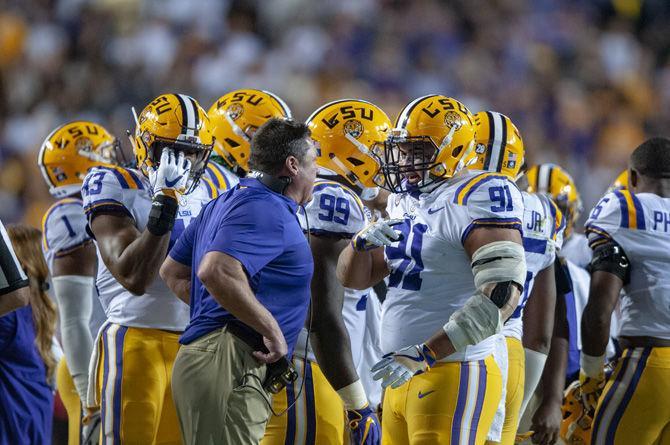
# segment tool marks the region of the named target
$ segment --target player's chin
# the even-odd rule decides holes
[[[417,185],[422,180],[422,176],[419,174],[415,172],[408,172],[410,173],[405,173],[405,175],[404,176],[408,183],[412,185]]]

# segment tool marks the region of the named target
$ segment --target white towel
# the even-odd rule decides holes
[[[102,332],[111,323],[107,320],[100,328],[96,336],[93,350],[91,356],[88,374],[89,374],[87,396],[86,403],[87,401],[87,408],[100,407],[100,401],[98,395],[98,381],[97,381],[99,373],[100,358],[102,353]]]
[[[495,342],[494,359],[500,369],[502,376],[502,388],[501,399],[499,402],[497,410],[495,414],[493,422],[487,436],[487,440],[496,442],[500,442],[505,418],[506,389],[508,377],[508,355],[507,344],[504,335],[498,335]]]

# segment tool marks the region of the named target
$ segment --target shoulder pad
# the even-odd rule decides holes
[[[119,167],[98,167],[93,169],[89,172],[84,180],[82,187],[82,194],[85,214],[90,217],[92,213],[103,211],[120,212],[130,215],[130,212],[125,203],[124,194],[127,190],[145,190],[148,185],[144,182],[137,172],[127,169]]]
[[[83,205],[81,200],[71,198],[67,198],[57,202],[48,209],[44,216],[42,221],[43,243],[44,251],[52,251],[59,255],[63,255],[79,247],[91,240],[86,231],[86,218],[84,214]]]
[[[474,224],[516,229],[521,230],[523,215],[523,199],[518,187],[505,176],[494,173],[483,173],[467,180],[459,186],[453,199],[456,204],[466,206],[470,219]]]
[[[321,180],[316,180],[314,187],[312,200],[305,206],[306,218],[303,212],[298,213],[303,230],[307,230],[308,226],[311,234],[325,236],[332,236],[350,238],[367,225],[368,219],[365,209],[359,197],[350,189],[336,182]]]
[[[634,194],[627,190],[615,190],[603,197],[592,210],[586,223],[586,233],[589,239],[589,244],[593,248],[607,240],[611,239],[614,234],[621,229],[640,230],[644,230],[646,226],[643,207],[639,200]]]

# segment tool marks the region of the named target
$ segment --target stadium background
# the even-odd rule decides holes
[[[384,108],[393,119],[404,103],[420,95],[437,92],[461,99],[474,111],[493,109],[509,115],[522,131],[530,163],[553,161],[565,166],[577,180],[587,211],[625,164],[629,152],[648,135],[667,134],[670,120],[670,3],[666,0],[562,0],[470,0],[448,1],[356,0],[322,1],[299,0],[247,1],[206,0],[1,0],[0,16],[0,217],[4,222],[24,221],[37,226],[51,199],[35,164],[40,143],[56,125],[79,118],[95,120],[111,129],[130,152],[125,130],[132,129],[131,106],[141,109],[151,98],[166,91],[191,94],[206,107],[228,90],[244,87],[268,89],[284,97],[298,119],[305,119],[312,110],[329,100],[350,97],[369,99]]]

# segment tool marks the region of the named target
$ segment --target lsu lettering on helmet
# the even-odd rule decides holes
[[[121,158],[120,142],[102,126],[96,123],[88,121],[76,121],[59,126],[50,133],[42,144],[38,157],[38,165],[52,195],[57,198],[69,196],[79,192],[84,178],[89,170],[96,166],[117,164]]]
[[[476,160],[468,165],[469,169],[481,170],[501,173],[516,181],[524,161],[525,150],[523,141],[519,131],[509,117],[494,111],[482,111],[474,115],[476,129],[475,148]]]
[[[319,143],[320,147],[317,164],[334,172],[346,179],[351,185],[362,190],[366,188],[375,187],[375,177],[379,172],[380,166],[379,159],[387,134],[391,127],[391,122],[385,112],[375,105],[367,101],[354,99],[345,99],[328,103],[314,111],[306,122],[311,131],[312,138]]]
[[[268,91],[252,89],[243,89],[233,91],[219,98],[210,108],[208,112],[215,141],[214,150],[216,156],[220,157],[230,170],[242,176],[249,171],[248,163],[251,139],[256,130],[270,118],[292,118],[291,111],[281,98]]]
[[[616,178],[614,182],[612,183],[608,189],[608,192],[611,192],[615,190],[629,190],[629,173],[628,168],[619,174]]]
[[[169,148],[177,152],[182,152],[191,159],[192,167],[185,194],[194,189],[203,173],[213,146],[213,139],[207,114],[192,97],[182,94],[162,94],[148,104],[137,118],[135,132],[130,139],[132,144],[138,168],[148,177],[148,170],[157,168],[160,162],[161,153],[164,148]]]
[[[581,383],[577,380],[567,387],[564,393],[563,403],[561,409],[563,418],[561,424],[559,434],[562,440],[568,445],[589,445],[591,441],[593,418],[593,413],[588,411],[581,401],[579,385]]]
[[[542,193],[550,195],[566,218],[566,222],[565,237],[567,238],[572,232],[576,221],[583,209],[581,198],[574,181],[570,174],[558,165],[549,163],[532,166],[527,170],[526,175],[529,184],[528,191],[532,193]]]
[[[475,129],[474,116],[462,103],[455,99],[441,95],[428,95],[416,99],[405,106],[396,120],[395,128],[391,130],[385,143],[381,170],[385,181],[377,184],[395,193],[418,189],[424,191],[430,190],[434,184],[451,177],[462,169],[470,162],[474,160]]]

